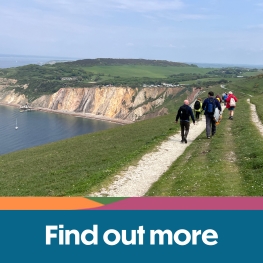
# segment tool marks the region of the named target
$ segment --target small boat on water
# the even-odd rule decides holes
[[[17,130],[18,129],[17,122],[17,118],[16,120],[16,124],[15,129]]]

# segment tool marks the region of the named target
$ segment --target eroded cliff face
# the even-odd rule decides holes
[[[131,121],[135,121],[139,119],[144,119],[148,116],[162,115],[167,114],[167,110],[163,108],[157,112],[154,110],[158,107],[162,105],[169,95],[173,97],[186,88],[180,87],[148,87],[140,89],[135,89],[128,87],[112,87],[73,88],[62,88],[57,92],[51,95],[42,96],[29,104],[33,107],[38,107],[62,112],[73,113],[91,114],[104,117]],[[0,79],[0,102],[8,104],[17,104],[22,105],[28,102],[24,94],[16,94],[14,91],[7,88],[10,84],[15,84],[15,80]],[[194,90],[187,95],[193,96],[195,92]]]
[[[52,110],[56,110],[70,112],[88,113],[105,116],[111,118],[116,118],[126,120],[134,121],[162,104],[169,95],[175,96],[182,88],[159,88],[144,88],[140,90],[127,87],[96,87],[94,88],[62,88],[57,92],[50,96],[41,97],[33,102],[31,106],[40,107],[44,107]]]
[[[21,94],[16,94],[14,89],[11,90],[7,89],[10,85],[12,85],[16,84],[17,80],[13,79],[0,78],[0,101],[7,104],[22,104],[27,102],[25,95]]]

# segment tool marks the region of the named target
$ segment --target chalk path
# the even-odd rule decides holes
[[[187,144],[181,142],[181,137],[180,132],[170,137],[159,146],[158,146],[156,150],[143,156],[136,166],[131,166],[126,170],[115,176],[114,182],[107,188],[103,188],[98,192],[90,194],[89,196],[98,196],[121,197],[136,197],[143,196],[154,182],[158,180],[159,178],[171,165],[199,135],[204,131],[205,127],[205,119],[204,115],[202,119],[194,125],[192,122],[190,125],[190,130],[187,138],[188,142]],[[179,123],[174,125],[180,125]]]

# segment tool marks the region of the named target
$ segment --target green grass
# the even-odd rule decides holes
[[[260,70],[251,72],[250,71],[246,72],[243,74],[242,75],[246,77],[255,76],[259,74],[263,74],[263,70]]]
[[[178,129],[178,126],[174,125],[174,115],[166,115],[166,116],[122,126],[104,131],[80,136],[41,146],[0,156],[0,196],[57,196],[86,195],[91,191],[98,189],[101,185],[109,182],[111,177],[119,170],[140,157]]]
[[[258,75],[260,76],[248,78],[243,79],[233,78],[230,83],[229,83],[225,86],[229,88],[229,90],[233,90],[237,92],[243,92],[247,94],[254,95],[258,96],[259,95],[263,93],[263,79],[262,75]]]
[[[255,104],[257,113],[259,118],[263,124],[263,102],[262,104],[263,98],[263,94],[257,96],[251,97],[250,98],[251,103]]]
[[[203,82],[216,81],[214,82],[219,81],[223,78],[217,77],[219,78],[214,77],[210,77],[208,78],[201,78],[197,80],[191,80],[185,81],[181,81],[180,84],[188,84],[190,85],[197,84],[201,85],[200,82],[202,83]],[[228,81],[228,78],[224,78],[227,79]]]
[[[237,148],[236,154],[238,158],[238,164],[240,168],[240,174],[243,179],[243,187],[246,191],[246,195],[262,196],[263,194],[263,155],[263,137],[255,126],[251,121],[249,106],[244,100],[240,102],[244,102],[242,106],[235,114],[236,122],[237,123],[234,127],[233,132],[234,138]]]
[[[162,78],[165,78],[172,74],[189,73],[204,74],[211,70],[212,69],[208,69],[193,67],[181,67],[165,66],[167,67],[159,66],[151,66],[129,65],[125,65],[123,66],[100,66],[86,67],[87,72],[92,72],[96,74],[101,73],[107,75],[115,76],[119,76],[124,78],[137,77]]]
[[[179,126],[174,124],[174,118],[177,110],[184,96],[182,95],[177,101],[170,105],[172,114],[157,118],[119,127],[105,131],[79,136],[69,139],[37,147],[0,156],[0,196],[80,196],[87,195],[110,183],[116,173],[140,159],[142,155],[154,149],[155,146],[164,140],[170,135],[178,131]],[[218,127],[217,135],[208,141],[204,133],[199,136],[173,164],[170,168],[149,190],[146,195],[153,196],[263,196],[263,141],[262,136],[251,122],[249,104],[245,101],[248,97],[256,106],[259,117],[263,121],[263,79],[258,76],[250,79],[234,79],[226,85],[226,90],[218,86],[205,88],[202,96],[203,100],[207,95],[208,91],[213,90],[215,94],[220,94],[224,91],[232,90],[239,99],[233,122],[227,119],[228,114],[227,109],[224,113],[223,120]],[[257,95],[249,98],[248,94]]]
[[[223,120],[217,128],[217,135],[210,140],[206,139],[205,131],[190,145],[182,156],[174,162],[170,169],[162,176],[160,180],[151,187],[146,195],[153,196],[213,196],[236,195],[240,195],[240,188],[238,187],[240,180],[237,167],[230,161],[232,161],[229,155],[229,146],[232,141],[225,134],[225,130],[230,123],[225,116]]]
[[[244,98],[238,102],[233,121],[228,120],[228,110],[225,110],[222,121],[218,127],[216,135],[210,140],[207,139],[204,132],[190,145],[182,156],[176,160],[170,168],[149,190],[146,194],[148,196],[263,196],[263,137],[259,133],[255,126],[251,122],[249,105]]]

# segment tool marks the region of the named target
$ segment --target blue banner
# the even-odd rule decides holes
[[[1,258],[2,262],[112,262],[227,262],[260,262],[262,257],[263,211],[128,211],[106,211],[85,210],[81,211],[0,211],[1,221],[1,232],[0,236]]]

